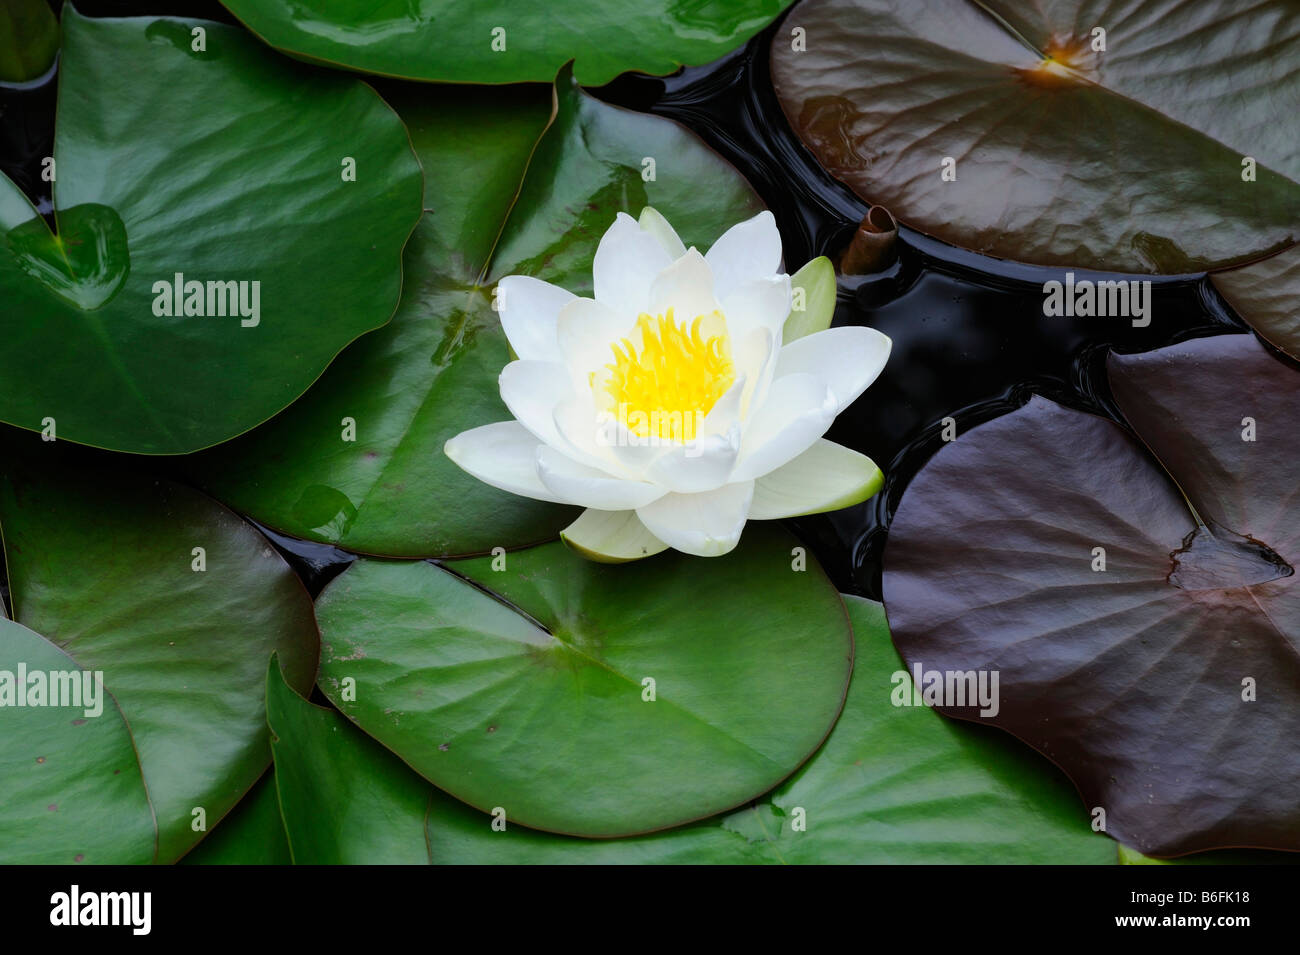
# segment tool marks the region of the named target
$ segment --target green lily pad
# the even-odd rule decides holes
[[[651,204],[669,216],[685,240],[706,247],[729,226],[758,212],[760,202],[742,177],[687,131],[669,121],[608,106],[582,93],[567,73],[557,80],[554,96],[535,88],[457,91],[456,97],[429,97],[427,89],[403,90],[391,99],[408,124],[426,173],[426,213],[406,253],[407,290],[393,323],[350,347],[311,392],[281,416],[243,439],[192,461],[191,473],[217,496],[270,528],[364,553],[408,557],[466,555],[524,546],[554,537],[579,511],[521,498],[485,485],[463,471],[442,454],[446,440],[465,430],[511,417],[499,395],[498,377],[511,356],[492,303],[493,285],[509,273],[535,276],[578,294],[591,294],[591,266],[597,243],[617,213]],[[355,423],[355,441],[341,441],[343,420]],[[653,182],[642,178],[646,157],[657,159]]]
[[[354,0],[222,0],[227,8],[268,43],[293,55],[335,66],[415,80],[495,84],[551,80],[562,65],[576,57],[575,74],[583,85],[601,85],[629,69],[663,76],[686,64],[705,64],[732,50],[768,25],[792,0],[730,0],[726,3],[679,3],[662,0],[632,4],[600,0],[596,2],[498,6],[449,0],[387,0],[377,3]]]
[[[1046,754],[1074,779],[1089,810],[1105,810],[1108,833],[1143,854],[1165,857],[1224,847],[1300,850],[1300,591],[1294,569],[1300,561],[1300,498],[1295,494],[1300,376],[1248,335],[1224,335],[1108,359],[1109,384],[1120,410],[1145,447],[1114,422],[1035,398],[1019,410],[980,426],[940,450],[909,486],[892,523],[885,558],[884,593],[895,640],[906,659],[934,671],[998,671],[1002,706],[987,719],[956,699],[941,708],[947,714],[1004,728]]]
[[[1268,341],[1295,358],[1300,358],[1300,246],[1295,246],[1281,253],[1242,268],[1216,273],[1210,276],[1214,285],[1236,312]]]
[[[197,820],[214,827],[254,784],[270,761],[264,711],[265,665],[270,654],[278,649],[295,687],[310,687],[316,670],[318,639],[310,598],[293,572],[258,532],[212,500],[188,488],[131,471],[105,454],[40,442],[13,432],[6,435],[0,474],[0,514],[15,620],[33,629],[84,670],[99,672],[126,720],[134,750],[128,770],[144,777],[157,827],[157,861],[175,861],[203,835]],[[141,856],[136,834],[124,823],[113,835],[118,854],[98,861],[133,861]],[[43,841],[48,861],[67,862],[81,837],[74,827],[63,837]],[[9,746],[42,747],[45,739],[6,730]],[[152,832],[147,855],[155,858]]]
[[[726,561],[662,555],[634,566],[595,564],[556,542],[504,557],[459,561],[443,567],[423,562],[358,561],[326,588],[316,604],[322,627],[322,689],[341,711],[436,785],[485,810],[502,806],[510,819],[537,828],[590,836],[614,836],[665,828],[726,810],[760,794],[793,772],[824,739],[839,711],[851,667],[852,635],[839,598],[816,563],[805,568],[795,540],[777,528],[755,528]]]
[[[0,615],[0,719],[0,864],[148,863],[154,860],[155,834],[151,808],[132,742],[131,732],[115,700],[93,684],[94,677],[50,641]],[[45,674],[62,674],[79,684],[78,695],[90,688],[96,703],[88,708],[91,696],[66,697],[81,702],[79,706],[17,706],[13,692],[26,692],[30,676],[38,672],[47,686],[54,682]]]
[[[945,721],[923,707],[895,707],[890,700],[897,686],[911,687],[890,640],[880,604],[845,596],[857,641],[854,678],[841,718],[824,745],[795,776],[753,805],[683,827],[630,838],[590,840],[536,831],[506,820],[504,831],[493,825],[494,819],[425,784],[398,759],[336,713],[325,712],[283,692],[298,710],[312,709],[314,720],[301,719],[294,733],[277,729],[276,766],[294,763],[293,777],[304,782],[299,812],[285,814],[289,829],[338,831],[352,859],[379,862],[391,856],[389,838],[401,839],[418,855],[426,840],[411,833],[422,813],[416,785],[430,795],[427,803],[427,847],[433,862],[454,864],[773,863],[1114,863],[1115,843],[1092,832],[1070,784],[1050,765],[1005,735]],[[362,769],[400,797],[337,804],[342,790]],[[347,806],[355,826],[345,829],[321,821]],[[369,857],[361,833],[367,833],[384,852]],[[795,830],[800,808],[805,828]]]
[[[44,74],[51,66],[59,46],[59,26],[47,0],[7,0],[0,8],[0,82],[17,83],[34,79]]]
[[[282,821],[274,775],[269,771],[210,834],[181,860],[184,865],[289,865],[292,860]]]
[[[432,787],[333,711],[311,704],[286,684],[278,666],[272,663],[266,677],[267,712],[275,763],[275,779],[293,859],[297,864],[428,864],[429,858],[422,822]]]
[[[56,232],[52,232],[12,181],[0,175],[0,324],[0,420],[33,430],[55,428],[58,437],[116,450],[146,453],[185,453],[224,441],[266,420],[301,395],[348,342],[388,321],[400,297],[402,249],[420,212],[421,172],[401,122],[367,85],[346,77],[320,74],[283,62],[238,28],[196,19],[85,19],[68,4],[64,9],[54,178]]]
[[[873,601],[845,596],[858,644],[853,683],[840,720],[824,746],[795,776],[750,807],[694,826],[632,839],[593,843],[511,827],[504,833],[492,831],[489,818],[443,796],[430,803],[429,844],[435,862],[566,863],[649,862],[682,863],[893,864],[1017,863],[1114,864],[1116,844],[1092,831],[1070,784],[1050,766],[1007,737],[947,723],[922,706],[895,707],[890,698],[900,686],[909,694],[911,685],[889,640],[883,608]]]
[[[772,74],[785,116],[824,167],[866,200],[886,206],[905,224],[955,245],[1029,263],[1129,272],[1189,273],[1246,262],[1300,242],[1300,153],[1294,147],[1294,123],[1280,120],[1279,105],[1300,102],[1300,72],[1293,68],[1300,27],[1289,0],[1270,0],[1245,7],[1230,0],[1205,0],[1191,10],[1176,0],[1140,0],[1122,5],[1063,0],[1049,4],[941,0],[924,10],[886,0],[805,0],[793,10],[771,46]],[[802,44],[786,34],[802,28]]]
[[[1124,845],[1120,845],[1118,857],[1121,865],[1293,865],[1300,864],[1300,854],[1259,850],[1223,850],[1196,854],[1173,859],[1159,859],[1146,856]]]

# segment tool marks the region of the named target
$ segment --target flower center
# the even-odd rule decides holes
[[[689,325],[675,321],[671,307],[665,315],[653,316],[642,312],[636,324],[642,340],[639,349],[629,337],[612,344],[614,362],[605,366],[609,373],[603,384],[615,415],[633,435],[675,442],[693,441],[703,418],[734,382],[735,376],[725,319],[720,311],[695,317]]]

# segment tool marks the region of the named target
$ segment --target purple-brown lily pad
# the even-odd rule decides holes
[[[1294,357],[1300,358],[1300,244],[1264,260],[1236,269],[1216,273],[1210,276],[1214,285],[1236,312],[1267,340]]]
[[[1172,856],[1229,845],[1300,850],[1300,586],[1292,570],[1300,556],[1300,500],[1295,473],[1300,451],[1300,374],[1267,352],[1251,335],[1198,339],[1140,355],[1110,357],[1108,368],[1113,395],[1140,442],[1116,423],[1035,397],[1024,408],[965,433],[938,453],[911,484],[895,517],[885,558],[884,595],[893,638],[910,666],[930,671],[998,671],[997,715],[980,716],[978,705],[940,705],[942,713],[1000,726],[1041,751],[1066,771],[1109,834],[1148,855]]]
[[[950,243],[998,257],[1045,265],[1127,272],[1191,273],[1244,263],[1300,243],[1300,153],[1295,148],[1295,104],[1300,101],[1300,22],[1293,0],[1262,0],[1247,5],[1229,0],[1054,0],[1050,3],[949,0],[802,0],[774,33],[771,54],[773,85],[793,129],[826,169],[866,200],[889,208],[901,222]]]

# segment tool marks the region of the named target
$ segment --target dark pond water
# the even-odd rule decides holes
[[[909,481],[941,444],[944,418],[954,418],[958,433],[1022,405],[1034,392],[1079,409],[1118,419],[1105,382],[1103,358],[1110,347],[1125,352],[1148,350],[1193,337],[1245,330],[1202,275],[1154,279],[1149,327],[1135,329],[1126,318],[1048,318],[1043,315],[1043,282],[1062,279],[1062,271],[1009,263],[961,251],[904,228],[900,232],[897,260],[879,273],[841,279],[835,323],[868,325],[889,334],[894,344],[889,365],[867,393],[837,421],[827,437],[870,455],[887,474],[883,493],[859,507],[789,522],[843,590],[879,598],[882,553],[889,521]],[[790,131],[770,85],[767,52],[779,23],[738,51],[709,66],[687,69],[667,79],[628,75],[594,92],[606,101],[671,118],[691,128],[746,175],[778,219],[789,272],[818,254],[838,255],[869,206],[823,172]],[[53,151],[54,75],[21,88],[0,88],[0,168],[48,210],[49,194],[39,177],[40,159]],[[340,550],[265,531],[314,593],[353,558]],[[176,14],[231,20],[220,5],[206,3],[81,2],[77,8],[87,15]],[[1078,280],[1099,275],[1076,270]]]

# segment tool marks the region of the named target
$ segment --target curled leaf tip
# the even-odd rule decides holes
[[[894,262],[897,257],[896,243],[899,227],[892,213],[883,206],[872,206],[862,220],[854,236],[840,257],[840,272],[846,275],[861,275],[879,271]]]

